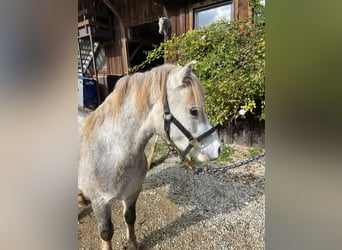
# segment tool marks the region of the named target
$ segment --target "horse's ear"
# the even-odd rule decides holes
[[[190,78],[191,78],[192,68],[195,63],[196,65],[196,61],[194,60],[190,62],[183,67],[181,74],[182,74],[182,78],[183,82],[187,82],[187,79]]]

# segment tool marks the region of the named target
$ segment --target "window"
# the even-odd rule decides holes
[[[222,4],[216,5],[212,5],[208,7],[197,9],[194,10],[195,27],[196,29],[200,29],[204,26],[202,25],[207,25],[218,20],[218,19],[223,17],[228,20],[232,19],[233,12],[232,7],[233,9],[232,2],[227,2]]]

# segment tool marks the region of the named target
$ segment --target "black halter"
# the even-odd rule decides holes
[[[163,102],[164,114],[164,129],[166,133],[168,140],[174,145],[181,160],[182,161],[184,161],[187,155],[191,150],[194,147],[196,147],[200,145],[201,140],[202,140],[210,135],[215,131],[216,131],[216,127],[213,127],[199,136],[198,137],[194,137],[178,120],[174,117],[170,111],[169,105],[168,103],[167,96],[166,94]],[[172,121],[176,127],[188,138],[189,142],[188,146],[186,148],[183,152],[179,151],[176,146],[172,141],[170,137],[170,127]]]

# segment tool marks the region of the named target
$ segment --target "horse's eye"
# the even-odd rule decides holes
[[[190,114],[193,116],[198,116],[198,111],[196,107],[192,107],[190,110]]]

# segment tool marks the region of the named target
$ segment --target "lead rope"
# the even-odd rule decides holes
[[[222,167],[212,168],[200,168],[196,167],[193,169],[194,166],[190,163],[192,166],[193,167],[191,167],[187,165],[189,168],[193,170],[195,174],[206,173],[212,173],[221,172],[236,168],[247,164],[258,160],[264,157],[265,156],[265,152],[262,153],[258,155],[236,163]]]

